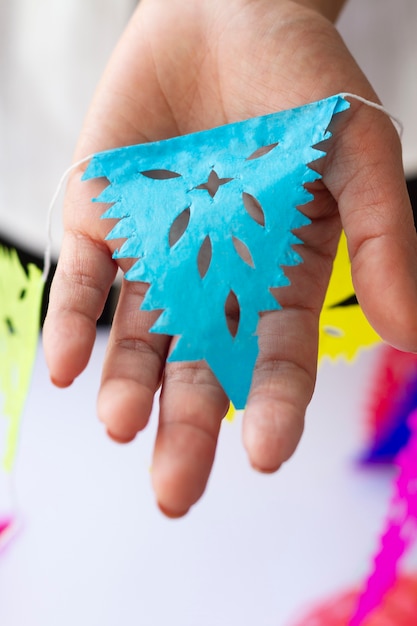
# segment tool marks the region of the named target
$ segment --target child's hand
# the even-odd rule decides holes
[[[108,67],[96,94],[79,141],[76,159],[101,150],[183,134],[300,105],[341,92],[353,92],[372,100],[376,97],[331,24],[317,12],[290,0],[193,0],[142,0]],[[305,244],[300,251],[306,262],[288,272],[294,286],[279,290],[283,311],[263,314],[259,327],[260,356],[243,424],[243,441],[253,466],[268,473],[275,470],[292,455],[302,433],[305,410],[313,391],[316,369],[318,319],[342,222],[348,239],[356,291],[367,317],[383,338],[400,348],[417,352],[416,238],[403,176],[400,147],[396,132],[385,115],[353,101],[351,109],[337,119],[327,158],[322,162],[323,183],[316,187],[316,199],[304,209],[314,221],[302,234]],[[110,338],[98,401],[98,414],[113,438],[129,442],[147,424],[155,392],[162,381],[159,428],[155,448],[152,478],[159,506],[174,517],[183,514],[200,498],[211,470],[220,423],[228,407],[227,399],[208,368],[196,363],[165,363],[171,339],[146,332],[155,319],[153,314],[138,311],[146,286],[124,281]],[[98,219],[104,207],[90,203],[97,190],[92,183],[80,183],[80,172],[70,179],[65,205],[65,237],[51,296],[44,332],[45,351],[52,379],[59,386],[68,386],[85,368],[95,339],[95,325],[118,267],[111,257],[113,243],[104,241],[110,222]]]

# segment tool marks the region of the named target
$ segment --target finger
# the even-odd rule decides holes
[[[43,329],[43,340],[45,355],[51,378],[57,386],[65,387],[71,384],[87,365],[95,339],[96,323],[103,309],[108,293],[116,272],[116,267],[110,257],[107,247],[95,242],[84,234],[68,231],[64,238],[59,261],[50,292],[48,310]]]
[[[200,363],[167,363],[160,403],[160,421],[156,440],[152,470],[152,480],[156,496],[160,509],[169,516],[178,517],[185,514],[204,492],[214,459],[218,435],[221,421],[228,409],[229,403],[225,394],[207,366]]]
[[[317,314],[308,310],[286,308],[282,311],[264,315],[259,325],[259,335],[260,352],[243,421],[243,442],[252,466],[257,470],[268,473],[276,471],[294,452],[303,432],[305,413],[314,389],[316,372]]]
[[[139,311],[147,286],[142,283],[130,283],[124,280],[110,334],[108,346],[103,366],[102,380],[98,398],[98,417],[105,425],[110,436],[120,442],[130,441],[147,424],[152,407],[154,395],[159,385],[170,339],[165,336],[148,332],[150,328],[157,318],[157,314]]]
[[[263,314],[258,325],[259,352],[249,397],[243,420],[243,442],[253,467],[263,472],[274,472],[292,455],[302,435],[306,410],[314,390],[317,365],[318,321],[340,233],[340,222],[333,199],[324,191],[319,191],[316,200],[305,208],[312,215],[321,215],[314,222],[298,233],[305,243],[298,251],[303,257],[305,263],[293,268],[287,268],[286,272],[291,282],[291,286],[275,290],[274,294],[282,306],[282,310]]]
[[[116,246],[112,241],[112,248],[103,240],[111,227],[111,220],[101,220],[100,217],[104,210],[103,205],[92,203],[92,198],[97,197],[106,185],[105,181],[82,182],[83,165],[74,171],[68,181],[64,210],[65,232],[57,268],[52,282],[43,333],[44,350],[52,381],[57,385],[63,387],[68,386],[83,370],[88,362],[95,339],[96,323],[101,314],[118,267],[111,257],[111,250]]]
[[[364,105],[353,103],[349,126],[337,132],[337,138],[325,171],[324,181],[337,200],[344,228],[346,232],[352,264],[353,280],[358,299],[371,324],[384,339],[398,348],[417,352],[417,241],[413,218],[402,169],[401,149],[397,134],[387,116]]]

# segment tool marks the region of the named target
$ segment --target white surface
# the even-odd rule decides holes
[[[215,468],[205,496],[186,518],[175,521],[167,520],[157,511],[150,487],[149,470],[156,414],[150,427],[129,446],[120,446],[107,439],[95,416],[95,400],[106,336],[101,334],[87,372],[68,391],[56,390],[50,384],[40,350],[26,412],[18,462],[17,485],[25,526],[0,559],[0,626],[287,626],[289,617],[310,602],[358,582],[365,572],[388,503],[390,473],[356,470],[353,461],[360,448],[361,417],[374,354],[368,352],[354,367],[322,365],[316,393],[308,414],[306,433],[294,458],[275,476],[261,476],[249,468],[240,441],[239,420],[223,425]]]

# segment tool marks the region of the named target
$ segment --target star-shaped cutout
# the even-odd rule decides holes
[[[213,198],[218,191],[219,187],[233,180],[233,178],[219,178],[215,170],[212,170],[208,178],[207,182],[197,186],[196,189],[202,189],[207,190],[211,197]]]

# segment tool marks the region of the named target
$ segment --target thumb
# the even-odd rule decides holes
[[[347,239],[352,266],[352,277],[357,297],[369,322],[385,341],[402,350],[417,352],[417,238],[402,163],[400,142],[396,131],[387,115],[364,104],[353,102],[343,128],[337,130],[337,138],[327,163],[324,181],[337,202]]]

